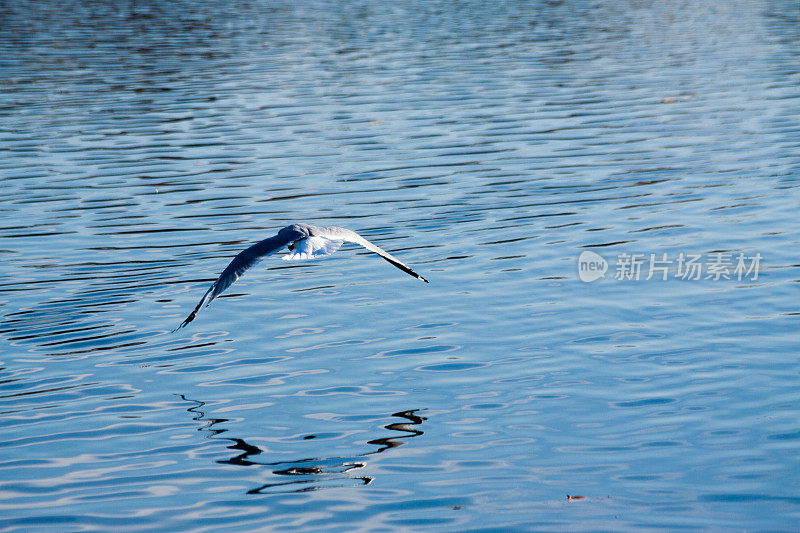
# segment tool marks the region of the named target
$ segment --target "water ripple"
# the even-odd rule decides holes
[[[0,5],[0,214],[0,501],[2,529],[188,530],[229,529],[522,530],[761,529],[788,530],[797,524],[797,317],[798,63],[799,20],[794,2],[587,3],[349,2],[192,3],[58,4],[49,1]],[[347,247],[326,261],[287,265],[274,256],[249,272],[186,330],[170,334],[236,252],[293,221],[349,226],[416,267],[432,282],[414,286],[374,256]],[[763,254],[758,280],[616,280],[613,261],[621,253],[714,254]],[[578,282],[577,256],[591,250],[611,263],[604,280]]]

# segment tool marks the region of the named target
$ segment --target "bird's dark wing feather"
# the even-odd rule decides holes
[[[233,259],[207,291],[190,315],[175,329],[181,329],[191,322],[202,308],[209,305],[211,301],[237,281],[242,274],[265,256],[278,250],[292,242],[293,242],[306,236],[289,226],[280,231],[278,235],[263,240],[242,251]]]

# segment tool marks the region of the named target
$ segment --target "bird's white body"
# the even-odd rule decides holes
[[[296,241],[290,253],[282,257],[283,260],[288,261],[316,259],[330,255],[339,249],[343,244],[343,240],[332,240],[324,237],[316,236],[312,236]]]

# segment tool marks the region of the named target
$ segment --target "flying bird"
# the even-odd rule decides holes
[[[368,241],[353,231],[338,227],[319,227],[302,223],[297,223],[283,228],[274,236],[263,240],[242,251],[233,259],[207,291],[195,308],[189,315],[175,330],[181,329],[190,323],[201,309],[209,305],[211,301],[238,280],[241,275],[264,257],[286,246],[291,252],[281,258],[286,261],[315,259],[333,254],[346,242],[358,244],[370,251],[374,252],[393,265],[407,273],[427,283],[426,279],[415,272],[409,267],[379,247]]]

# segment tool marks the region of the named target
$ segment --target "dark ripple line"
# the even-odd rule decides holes
[[[180,423],[148,423],[138,422],[136,423],[119,423],[111,424],[102,428],[86,430],[56,433],[43,436],[24,437],[13,440],[0,441],[0,448],[21,447],[33,444],[38,444],[82,440],[98,441],[126,435],[140,435],[156,433],[178,429],[184,426]]]
[[[66,386],[43,389],[33,391],[21,392],[8,395],[4,395],[0,396],[0,399],[16,398],[43,394],[47,394],[60,391],[77,389],[100,384],[95,382],[96,383],[90,383]]]

